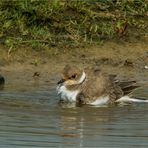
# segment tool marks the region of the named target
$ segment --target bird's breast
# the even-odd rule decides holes
[[[57,86],[57,91],[59,96],[60,94],[60,98],[65,101],[75,102],[76,100],[76,98],[79,92],[78,90],[69,90],[64,86]]]

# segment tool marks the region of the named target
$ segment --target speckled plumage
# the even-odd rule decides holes
[[[99,69],[87,68],[82,70],[78,68],[75,66],[66,65],[62,73],[62,83],[58,83],[58,85],[57,90],[62,100],[71,101],[75,101],[76,103],[83,104],[90,104],[95,105],[98,103],[103,102],[104,104],[107,103],[111,104],[115,102],[122,97],[132,92],[132,90],[138,87],[135,81],[121,82],[116,80],[116,76],[114,75],[108,75],[104,73],[100,70]],[[73,94],[76,96],[72,97],[71,98],[72,92],[76,92]],[[62,91],[62,87],[64,87],[64,91]],[[82,73],[83,75],[83,80],[82,77]],[[82,80],[80,83],[80,79]],[[84,76],[85,73],[85,78]]]

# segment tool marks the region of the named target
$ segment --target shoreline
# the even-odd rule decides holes
[[[88,47],[79,49],[79,48],[62,51],[63,52],[57,52],[54,56],[49,52],[39,52],[24,50],[25,52],[19,53],[21,52],[13,52],[8,59],[6,50],[0,48],[0,51],[2,51],[0,58],[1,63],[0,66],[0,72],[3,76],[11,79],[13,74],[13,79],[17,79],[17,77],[21,77],[25,80],[26,79],[31,79],[36,71],[40,74],[40,79],[44,81],[52,81],[56,82],[56,81],[60,76],[60,72],[66,64],[76,64],[80,67],[99,67],[104,71],[108,73],[117,74],[121,77],[135,79],[144,83],[148,83],[148,78],[145,76],[148,74],[148,70],[144,68],[148,63],[148,42],[144,41],[134,42],[128,42],[120,43],[109,41],[101,45],[96,45],[92,47]],[[58,49],[54,49],[55,51]]]

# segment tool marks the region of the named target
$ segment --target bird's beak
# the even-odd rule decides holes
[[[62,79],[58,82],[57,83],[58,85],[64,83],[65,81],[66,80]]]

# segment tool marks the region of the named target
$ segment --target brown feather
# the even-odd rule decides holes
[[[126,81],[124,82],[117,82],[118,86],[120,86],[122,90],[124,95],[128,95],[129,94],[135,89],[139,87],[141,87],[137,85],[136,81]]]

